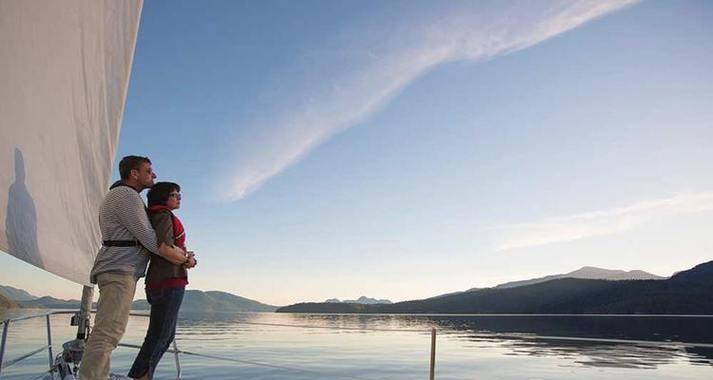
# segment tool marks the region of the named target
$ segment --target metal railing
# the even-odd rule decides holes
[[[8,319],[0,322],[3,326],[2,337],[0,341],[0,375],[2,374],[2,370],[34,355],[45,350],[48,350],[49,364],[49,370],[51,370],[54,364],[53,359],[51,328],[50,316],[54,314],[67,313],[70,312],[59,312],[55,311]],[[5,361],[5,351],[10,324],[15,322],[37,318],[41,318],[42,317],[46,318],[47,341],[46,345],[8,361]]]
[[[52,372],[55,367],[52,339],[51,320],[51,315],[75,314],[75,311],[50,311],[48,312],[7,319],[0,322],[3,326],[2,337],[0,341],[0,378],[2,374],[2,370],[47,349],[49,358],[48,371]],[[17,322],[42,317],[46,317],[47,344],[39,348],[8,361],[4,360],[7,343],[7,337],[10,325]],[[247,364],[289,371],[306,373],[318,376],[334,376],[335,374],[300,368],[291,367],[240,359],[209,355],[179,349],[175,339],[173,340],[173,348],[166,351],[174,354],[176,373],[176,379],[180,380],[182,375],[179,354],[216,360]],[[268,326],[290,327],[295,328],[312,328],[344,330],[403,332],[426,332],[425,330],[415,329],[395,329],[332,327],[325,326],[293,325],[255,322],[240,322],[244,324]],[[431,338],[430,367],[429,380],[435,380],[435,355],[436,329],[432,328],[430,332]],[[119,343],[118,346],[128,348],[140,349],[142,346],[124,343]],[[141,317],[150,317],[146,313],[130,313],[130,316]],[[365,380],[364,378],[342,374],[338,377]]]

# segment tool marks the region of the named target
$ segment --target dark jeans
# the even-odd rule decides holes
[[[134,362],[128,376],[132,378],[139,378],[144,375],[148,374],[149,379],[153,379],[154,372],[161,358],[169,347],[175,336],[178,312],[185,292],[185,287],[179,287],[177,288],[168,288],[146,289],[147,299],[151,306],[149,327],[145,339],[137,357]]]

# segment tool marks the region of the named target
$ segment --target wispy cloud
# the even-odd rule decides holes
[[[576,27],[588,21],[636,2],[636,0],[593,0],[587,1],[537,2],[533,1],[511,2],[506,1],[428,5],[428,10],[408,9],[392,18],[363,25],[351,25],[336,38],[303,57],[303,62],[285,70],[270,86],[278,88],[262,108],[268,115],[242,126],[235,149],[237,157],[231,161],[232,171],[223,199],[238,200],[262,186],[264,182],[283,171],[333,135],[362,122],[378,111],[407,85],[438,65],[455,61],[480,61],[528,47]]]
[[[549,218],[534,223],[510,224],[493,227],[489,230],[496,238],[496,250],[500,251],[538,246],[555,243],[572,241],[585,238],[608,235],[625,232],[652,220],[662,219],[676,215],[713,210],[713,191],[694,194],[684,194],[662,199],[642,201],[628,206],[600,211],[589,212],[572,215]]]

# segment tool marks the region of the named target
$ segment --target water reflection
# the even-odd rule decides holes
[[[542,341],[532,341],[528,342],[511,340],[504,342],[504,346],[510,349],[512,355],[543,356],[541,357],[552,356],[571,360],[577,364],[586,366],[599,367],[653,369],[660,365],[670,364],[678,360],[688,358],[687,354],[679,349],[664,347],[641,346],[622,344],[602,344]]]
[[[713,365],[713,349],[704,347],[690,347],[683,344],[678,345],[673,342],[713,344],[713,318],[705,317],[640,317],[578,316],[562,317],[540,316],[501,316],[497,317],[469,317],[431,318],[441,329],[462,339],[474,342],[497,342],[510,350],[510,355],[551,356],[570,359],[583,366],[652,369],[660,365],[685,360],[694,365]],[[646,341],[668,343],[663,345],[617,342],[597,342],[585,341],[590,338],[601,339]],[[554,337],[566,337],[569,339],[558,339]]]
[[[713,348],[677,345],[673,342],[713,344],[713,317],[657,317],[583,316],[479,316],[457,317],[450,316],[356,315],[295,314],[290,317],[295,324],[311,324],[328,327],[360,327],[365,329],[409,329],[425,331],[436,326],[441,336],[445,335],[452,339],[471,342],[469,349],[489,349],[495,344],[508,350],[506,355],[544,357],[551,356],[570,360],[577,365],[597,367],[654,369],[658,366],[684,360],[693,365],[713,366]],[[666,345],[619,342],[590,342],[585,339],[604,339],[660,342]],[[568,339],[556,339],[563,336]]]
[[[437,361],[437,379],[495,378],[512,380],[525,378],[594,380],[604,377],[615,379],[696,379],[713,378],[713,348],[690,347],[672,342],[713,343],[713,318],[519,317],[478,317],[379,315],[343,315],[252,313],[185,313],[181,315],[177,337],[179,347],[184,350],[245,361],[327,373],[323,378],[411,379],[427,378],[431,327],[438,328]],[[251,364],[217,361],[188,355],[180,357],[185,379],[233,379],[238,372],[241,378],[268,379],[314,379],[315,375]],[[10,331],[10,341],[14,343],[10,358],[40,346],[46,337],[42,334],[44,319],[17,323]],[[140,344],[148,322],[147,318],[132,317],[123,342]],[[118,349],[113,356],[114,373],[125,373],[136,355],[133,349]],[[67,323],[67,316],[55,316],[53,324],[54,342],[60,342],[72,337],[75,332]],[[608,338],[663,342],[664,346],[631,343],[552,339],[541,339],[542,336],[564,336],[576,338]],[[30,365],[35,373],[46,366],[46,355],[37,355],[21,368],[10,367],[10,379],[20,379]],[[175,376],[172,360],[163,360],[159,370],[161,379]]]

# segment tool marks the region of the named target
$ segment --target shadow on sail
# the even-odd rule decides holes
[[[39,267],[43,267],[42,258],[38,247],[37,228],[37,215],[35,203],[25,183],[26,175],[24,158],[22,152],[19,148],[15,148],[14,155],[15,182],[10,185],[8,192],[8,199],[5,230],[7,237],[8,247],[11,254],[20,259]]]

